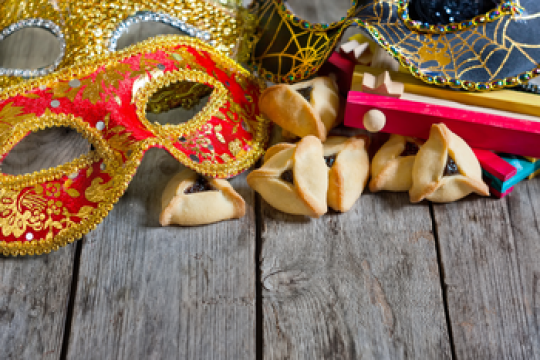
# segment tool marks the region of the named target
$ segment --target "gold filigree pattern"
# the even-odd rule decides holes
[[[212,92],[212,89],[203,84],[196,84],[188,82],[178,82],[171,85],[167,88],[157,92],[149,101],[147,107],[147,111],[154,113],[162,113],[178,107],[181,107],[185,109],[190,109],[199,103],[200,99],[208,95]]]
[[[263,78],[268,81],[293,83],[308,78],[316,73],[319,68],[330,55],[345,28],[352,23],[350,19],[354,14],[356,4],[356,0],[351,1],[351,7],[345,17],[340,21],[330,24],[313,24],[296,16],[289,11],[282,0],[256,0],[251,6],[250,10],[259,20],[259,30],[255,36],[256,40],[250,63],[251,67]]]
[[[430,84],[453,87],[471,91],[484,91],[504,88],[526,83],[532,78],[540,75],[540,42],[531,30],[540,28],[540,2],[531,0],[517,0],[503,3],[494,11],[459,25],[459,29],[444,29],[437,28],[415,29],[409,21],[408,15],[402,18],[399,10],[404,8],[407,0],[391,0],[351,1],[354,15],[349,14],[340,21],[329,26],[324,24],[316,26],[298,18],[289,12],[282,0],[256,0],[250,10],[259,17],[260,24],[250,64],[264,79],[275,82],[297,82],[314,75],[332,52],[337,41],[347,27],[354,24],[366,29],[376,42],[385,49],[416,77]]]
[[[390,0],[383,0],[362,6],[357,9],[357,16],[362,19],[361,23],[378,43],[392,54],[406,68],[410,70],[413,75],[430,84],[460,88],[471,91],[485,91],[515,86],[526,82],[540,74],[540,68],[537,61],[540,57],[540,42],[534,37],[530,38],[534,43],[522,43],[517,39],[524,38],[524,31],[538,25],[540,13],[540,3],[529,1],[525,7],[523,2],[516,4],[525,8],[529,15],[515,14],[502,16],[492,22],[481,23],[475,27],[460,31],[437,34],[410,31],[397,14],[395,1]],[[534,26],[530,21],[535,21]]]
[[[65,207],[63,202],[59,200],[61,184],[57,183],[44,185],[39,184],[20,193],[6,189],[0,189],[0,204],[2,204],[2,213],[0,213],[0,226],[3,237],[13,235],[20,238],[24,233],[29,234],[29,230],[36,232],[46,231],[45,240],[50,241],[53,239],[53,234],[54,230],[60,230],[91,215],[94,209],[89,206],[83,206],[77,213],[73,214]],[[73,190],[65,192],[72,197],[77,197],[81,195],[74,189],[70,189]],[[31,241],[31,237],[26,238]]]
[[[261,155],[268,139],[269,121],[259,116],[257,105],[258,95],[265,85],[229,58],[197,40],[169,36],[153,39],[110,56],[95,59],[83,65],[71,67],[50,76],[20,84],[0,92],[0,126],[6,126],[6,136],[0,144],[0,157],[4,157],[14,146],[30,132],[51,127],[67,126],[77,130],[95,147],[94,151],[71,162],[45,171],[15,176],[0,173],[0,228],[6,233],[0,240],[0,251],[6,255],[42,254],[72,242],[94,228],[107,214],[125,191],[145,152],[152,147],[165,148],[178,160],[197,171],[210,176],[227,177],[234,175],[252,165]],[[203,84],[213,90],[208,103],[190,122],[174,126],[160,125],[148,122],[145,111],[149,100],[156,92],[178,82]],[[173,48],[194,55],[201,70],[180,67],[168,57],[167,51]],[[258,119],[250,131],[240,129],[233,135],[232,124],[241,123],[242,117]],[[243,104],[233,118],[226,121],[219,118],[235,104]],[[145,79],[138,87],[132,105],[130,101],[137,79]],[[93,79],[100,86],[92,86],[89,94],[85,95],[89,84],[88,79]],[[193,146],[182,150],[182,141],[193,140]],[[246,90],[238,90],[243,86],[234,82],[241,77]],[[66,82],[75,90],[71,91],[65,87]],[[20,112],[21,105],[27,110]],[[39,96],[18,96],[22,94]]]

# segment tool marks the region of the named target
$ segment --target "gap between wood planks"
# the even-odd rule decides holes
[[[256,235],[255,251],[256,295],[256,322],[255,326],[256,332],[256,359],[260,360],[264,359],[263,305],[262,288],[263,287],[262,280],[261,262],[262,248],[262,229],[263,221],[262,200],[259,194],[255,194]],[[444,281],[445,276],[444,267],[442,261],[440,240],[434,213],[434,205],[430,201],[428,204],[432,227],[432,232],[434,237],[438,268],[439,272],[440,284],[442,292],[444,312],[449,337],[452,359],[457,359],[455,346],[450,318],[447,294],[447,288]]]
[[[255,266],[256,281],[255,288],[256,293],[255,314],[256,323],[255,326],[255,342],[256,360],[264,359],[263,307],[262,288],[262,278],[260,262],[262,251],[262,201],[259,195],[255,193],[255,208],[256,222],[254,262]],[[67,309],[60,360],[66,360],[67,358],[70,337],[73,318],[73,310],[77,292],[81,257],[84,237],[75,243],[76,248],[73,266],[73,275],[70,288],[70,294]],[[429,206],[429,211],[432,223],[432,230],[436,245],[437,262],[439,267],[440,283],[443,294],[443,302],[446,321],[450,342],[452,359],[457,359],[448,305],[447,292],[447,288],[444,282],[445,272],[441,256],[441,246],[434,214],[434,205],[430,201]]]
[[[429,211],[432,223],[432,232],[434,237],[436,254],[437,256],[437,262],[439,270],[440,282],[442,294],[443,305],[448,332],[449,339],[452,359],[457,359],[454,340],[453,337],[453,331],[449,311],[447,293],[447,289],[446,285],[444,281],[445,273],[444,266],[442,262],[440,239],[439,240],[438,230],[435,218],[434,211],[434,206],[432,202],[429,202]]]
[[[71,284],[70,289],[70,293],[68,302],[63,337],[61,351],[59,359],[63,360],[67,359],[69,340],[71,332],[71,327],[73,319],[73,310],[77,291],[79,274],[80,266],[80,258],[81,258],[84,235],[80,240],[76,241],[76,247],[73,265],[73,272]]]
[[[264,344],[263,321],[263,315],[262,282],[262,273],[260,264],[262,252],[262,209],[261,198],[259,194],[255,194],[255,208],[256,230],[255,249],[254,253],[255,259],[254,263],[255,265],[255,290],[256,294],[255,299],[255,317],[256,321],[255,328],[256,335],[255,340],[256,341],[255,348],[256,360],[264,360]]]

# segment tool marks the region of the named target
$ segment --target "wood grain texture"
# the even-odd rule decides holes
[[[126,193],[102,224],[85,239],[82,251],[80,272],[68,353],[69,359],[252,359],[255,355],[255,269],[254,258],[255,222],[253,206],[253,194],[245,182],[245,177],[235,178],[231,183],[247,201],[247,213],[244,218],[211,225],[191,228],[160,227],[158,219],[161,208],[161,194],[168,180],[182,168],[177,161],[164,151],[155,149],[147,153]]]
[[[8,360],[35,359],[58,359],[61,351],[72,277],[73,264],[76,246],[72,244],[53,253],[34,257],[14,258],[0,257],[0,358]]]
[[[1,164],[1,172],[14,175],[22,174],[26,174],[57,166],[71,161],[84,154],[89,153],[91,148],[89,142],[85,139],[75,130],[65,127],[59,127],[55,128],[51,128],[29,134],[10,151],[8,155]]]
[[[537,259],[540,255],[538,216],[540,209],[538,198],[540,187],[537,180],[517,185],[514,192],[503,200],[483,199],[476,196],[451,204],[434,206],[434,211],[438,230],[449,314],[457,359],[540,359],[539,305],[540,294],[538,290],[540,269]]]
[[[255,322],[262,321],[265,359],[451,359],[450,334],[457,359],[540,359],[540,227],[540,179],[516,185],[516,191],[502,201],[473,197],[456,203],[434,206],[438,243],[434,241],[428,204],[410,205],[405,194],[365,194],[348,214],[328,214],[317,220],[285,215],[270,208],[262,201],[261,255],[262,319],[256,319],[255,224],[254,195],[242,176],[231,182],[246,200],[249,208],[245,218],[197,228],[159,228],[158,219],[162,188],[182,166],[161,150],[149,151],[127,192],[104,222],[83,241],[72,319],[67,319],[76,253],[74,244],[50,255],[20,258],[0,258],[0,359],[60,359],[64,333],[68,328],[67,359],[256,359]],[[18,174],[58,165],[88,151],[88,146],[76,133],[53,129],[33,135],[15,148],[1,166],[5,173]],[[43,30],[27,29],[0,43],[0,66],[34,67],[53,63],[57,41]],[[350,1],[290,0],[291,6],[298,15],[311,21],[330,22],[343,17]],[[163,24],[135,25],[134,29],[119,41],[120,48],[154,35],[179,32]],[[162,122],[190,118],[190,112],[175,111],[150,118]],[[440,246],[445,290],[442,294],[435,246]],[[451,335],[444,315],[443,294],[448,305]]]
[[[8,68],[30,69],[52,65],[60,53],[60,44],[53,34],[43,29],[31,28],[26,28],[15,32],[4,40],[0,41],[0,66]]]
[[[405,194],[374,194],[364,194],[351,210],[344,214],[327,214],[317,220],[283,214],[271,208],[263,202],[262,253],[261,257],[262,267],[264,326],[264,359],[451,359],[434,239],[428,206],[411,206]]]

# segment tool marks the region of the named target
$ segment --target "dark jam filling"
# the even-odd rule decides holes
[[[210,184],[208,180],[201,176],[199,176],[191,187],[187,188],[184,192],[186,194],[190,194],[213,190],[213,188]]]
[[[459,170],[456,164],[453,159],[449,156],[448,156],[446,165],[444,171],[444,176],[451,176],[459,174]]]
[[[401,154],[399,155],[402,156],[408,156],[415,155],[418,153],[419,149],[418,145],[415,143],[411,142],[407,142],[405,148]]]
[[[280,177],[282,180],[288,182],[292,184],[293,182],[293,170],[287,170],[283,172]]]
[[[313,87],[311,86],[307,86],[309,87],[298,89],[297,92],[301,94],[300,95],[306,99],[306,101],[310,102],[311,97],[311,93],[313,89]]]
[[[331,168],[335,162],[337,155],[332,155],[330,156],[326,156],[324,157],[326,164],[329,168]]]

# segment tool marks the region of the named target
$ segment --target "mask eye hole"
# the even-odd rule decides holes
[[[351,0],[344,0],[322,1],[306,6],[306,0],[288,0],[283,3],[293,14],[301,19],[314,23],[328,23],[339,22],[342,18],[346,16],[348,11],[351,7]]]
[[[499,0],[409,0],[409,15],[411,19],[430,25],[443,25],[462,22],[469,20],[479,15],[482,15],[496,8],[502,2]]]
[[[140,12],[123,21],[114,31],[109,43],[109,51],[116,51],[159,35],[182,35],[191,37],[195,37],[207,42],[211,42],[211,37],[209,33],[200,30],[180,20],[168,15],[149,12]]]
[[[178,125],[187,122],[192,118],[206,106],[210,98],[213,88],[205,84],[183,81],[172,84],[166,88],[160,90],[151,97],[147,105],[146,112],[147,119],[151,122],[156,122],[161,125]]]
[[[50,169],[69,162],[81,156],[90,152],[90,143],[80,134],[77,131],[67,127],[56,127],[30,133],[13,148],[2,162],[1,173],[12,175],[23,175],[44,170]]]
[[[65,41],[60,29],[57,25],[50,21],[38,19],[30,19],[12,25],[4,29],[0,34],[0,76],[11,76],[28,78],[47,75],[52,72],[57,68],[64,56],[65,48]],[[21,42],[26,45],[21,47]]]

